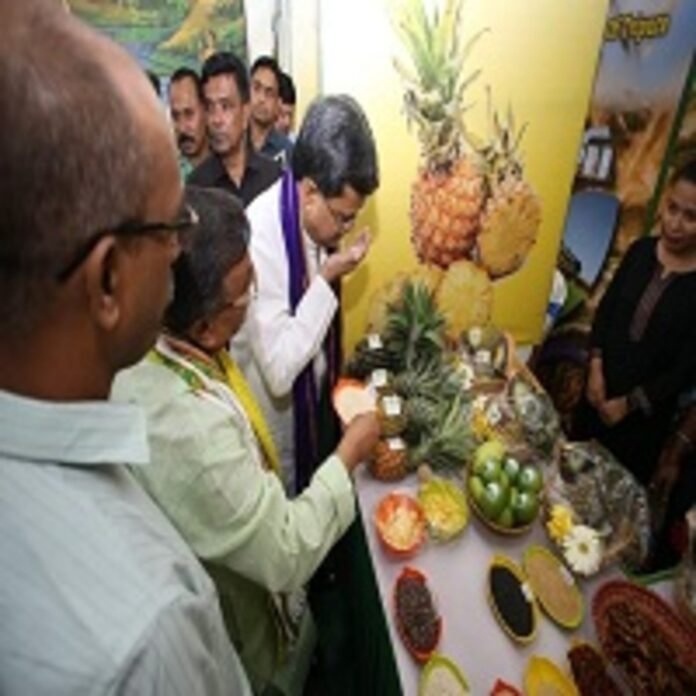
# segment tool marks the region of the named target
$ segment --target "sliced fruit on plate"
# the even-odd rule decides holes
[[[442,620],[436,608],[433,597],[427,585],[426,578],[419,570],[406,566],[397,579],[394,592],[395,616],[395,622],[399,633],[408,651],[420,662],[425,662],[430,658],[436,649],[440,639],[442,628]]]
[[[576,628],[582,621],[584,614],[584,605],[582,595],[572,574],[558,558],[544,547],[537,545],[532,545],[525,551],[523,562],[524,569],[535,596],[546,613],[556,622],[566,628]]]
[[[521,691],[515,687],[501,679],[497,679],[490,693],[490,696],[523,696]]]
[[[527,663],[524,679],[524,687],[526,696],[579,696],[577,689],[572,681],[557,665],[547,658],[538,656],[532,656]]]
[[[347,378],[339,379],[333,390],[332,397],[334,407],[339,417],[343,423],[347,425],[352,419],[361,414],[376,411],[376,400],[374,392],[367,387],[361,382],[357,380]]]
[[[398,493],[391,493],[381,499],[375,511],[374,518],[378,536],[386,549],[395,555],[402,557],[413,556],[423,543],[425,538],[425,522],[424,511],[416,499],[406,494]]]
[[[426,663],[421,674],[418,693],[419,696],[469,696],[470,692],[467,680],[454,662],[443,655],[435,654]]]
[[[456,483],[438,476],[433,476],[419,485],[418,499],[422,506],[430,535],[435,540],[445,541],[453,538],[463,532],[469,520],[469,510],[465,495],[461,489]]]
[[[488,580],[488,599],[495,618],[509,637],[520,643],[529,643],[536,637],[537,623],[537,611],[532,592],[520,568],[507,557],[495,555],[489,567]]]

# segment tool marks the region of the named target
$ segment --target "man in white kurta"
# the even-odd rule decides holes
[[[301,372],[311,363],[318,388],[326,389],[327,361],[322,347],[339,309],[339,300],[332,286],[344,275],[355,269],[365,256],[369,245],[369,235],[365,230],[349,248],[336,250],[342,238],[352,227],[365,200],[378,186],[376,152],[369,126],[360,108],[352,99],[343,96],[322,98],[312,105],[303,124],[294,151],[291,171],[254,201],[247,210],[252,229],[250,251],[256,272],[258,294],[251,306],[244,333],[247,345],[232,346],[264,410],[279,449],[288,490],[300,491],[304,482],[296,480],[296,444],[294,440],[294,417],[307,417],[296,412],[292,389]],[[283,215],[284,197],[289,191],[295,196],[298,251],[304,258],[303,291],[294,309],[289,290],[296,270],[287,248],[288,214]],[[309,456],[303,450],[298,456]]]

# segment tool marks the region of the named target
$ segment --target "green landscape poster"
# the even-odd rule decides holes
[[[68,0],[72,11],[93,26],[104,32],[131,52],[143,68],[165,78],[181,65],[198,68],[208,55],[218,50],[231,50],[246,60],[246,31],[244,7],[244,0]]]

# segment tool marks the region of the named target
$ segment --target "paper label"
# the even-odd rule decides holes
[[[377,350],[383,348],[383,343],[380,335],[376,333],[372,333],[367,336],[367,344],[369,349],[373,350]]]
[[[376,388],[380,388],[386,386],[388,382],[388,374],[387,369],[381,368],[373,371],[371,374],[370,383]]]
[[[478,350],[475,354],[474,359],[477,364],[487,366],[491,364],[492,360],[491,352],[488,350]]]
[[[502,419],[502,414],[498,405],[493,403],[487,410],[486,415],[490,425],[495,427]]]
[[[477,327],[474,327],[469,330],[468,335],[469,342],[472,347],[475,348],[481,343],[482,339],[482,333],[481,329]]]
[[[402,402],[400,396],[391,395],[389,396],[385,396],[382,401],[384,412],[387,416],[397,416],[401,415],[402,411]]]
[[[394,437],[386,439],[387,447],[392,451],[403,451],[406,446],[404,441],[399,437]]]

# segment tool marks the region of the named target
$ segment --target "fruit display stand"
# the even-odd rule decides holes
[[[496,534],[477,519],[472,519],[464,534],[446,543],[427,542],[414,557],[405,562],[386,553],[378,537],[373,520],[374,511],[380,500],[394,489],[395,485],[375,480],[364,467],[356,475],[358,502],[368,552],[377,585],[400,688],[394,692],[408,696],[417,694],[421,667],[410,655],[399,635],[391,608],[395,582],[407,564],[424,573],[437,599],[444,626],[437,651],[453,661],[467,676],[471,694],[489,694],[498,678],[522,689],[526,664],[533,655],[547,657],[559,665],[568,666],[566,655],[573,639],[596,640],[590,608],[595,592],[608,580],[623,577],[618,568],[610,569],[579,583],[585,602],[584,618],[576,630],[563,629],[545,616],[540,617],[535,638],[530,644],[521,645],[513,641],[502,631],[487,602],[489,564],[495,555],[507,556],[518,564],[522,563],[525,551],[532,543],[552,548],[541,523],[537,521],[526,535],[510,536]],[[415,476],[398,483],[398,489],[416,496],[418,484]],[[664,581],[650,588],[671,599],[671,581]]]

